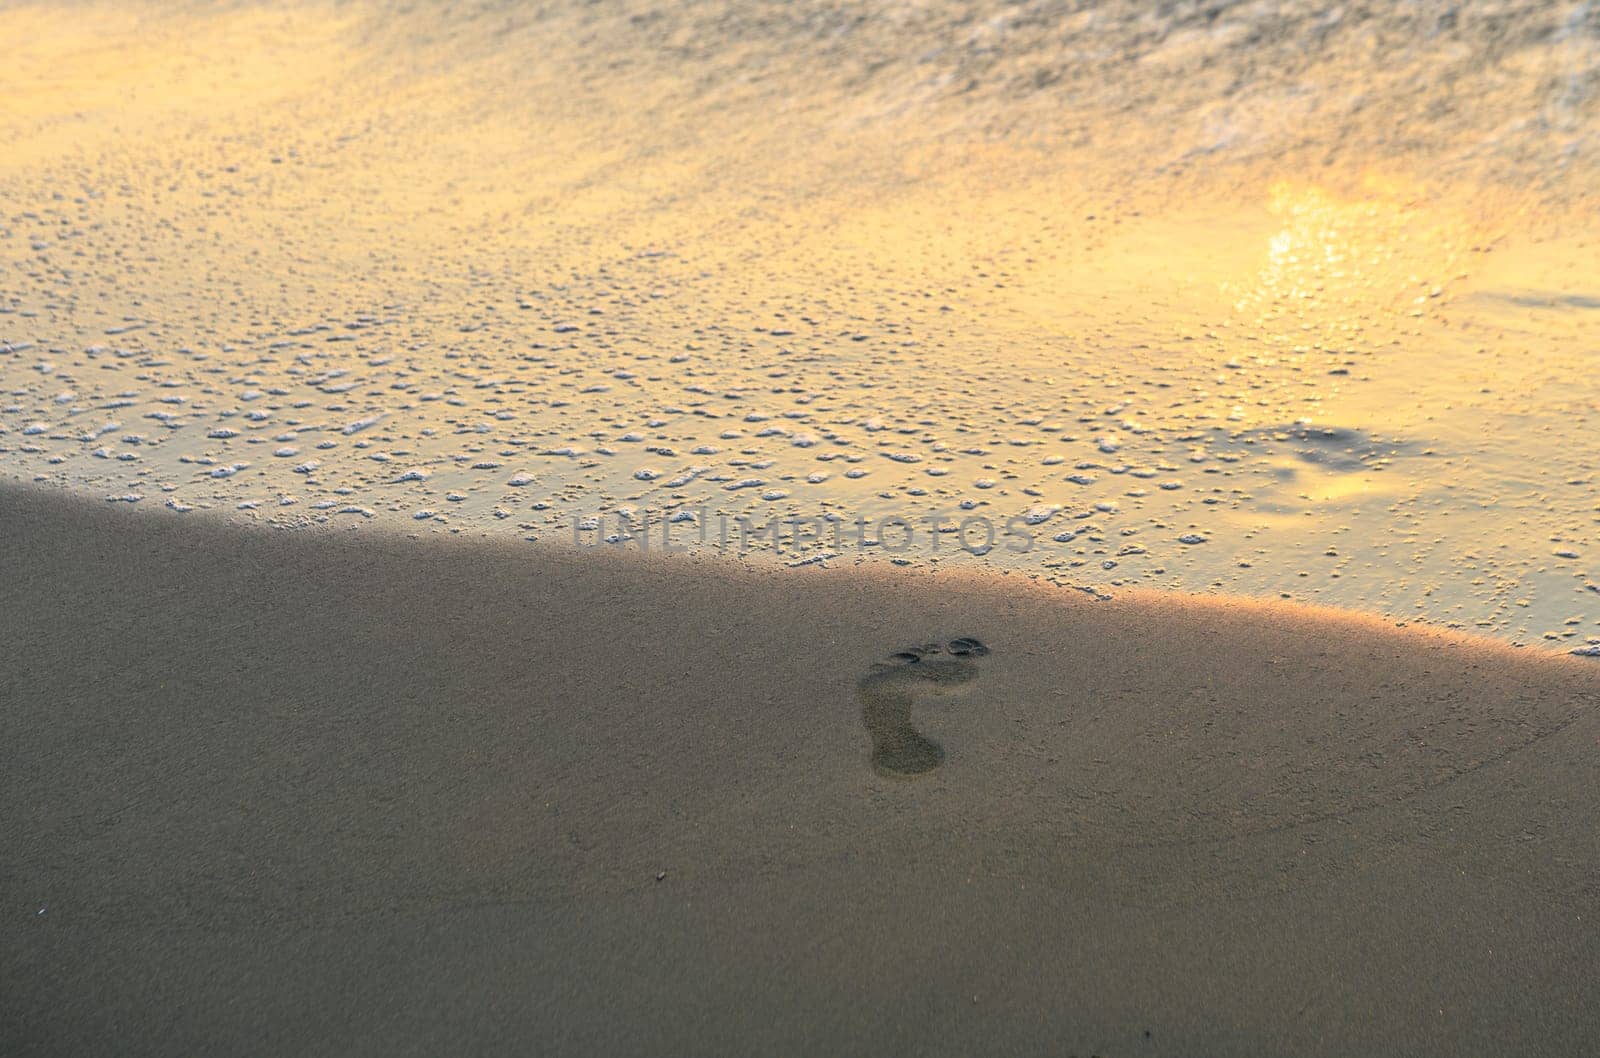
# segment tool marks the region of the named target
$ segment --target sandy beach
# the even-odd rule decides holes
[[[6,485],[0,492],[6,667],[0,730],[6,912],[0,944],[5,1054],[1041,1053],[1118,1055],[1583,1053],[1600,1035],[1594,908],[1600,725],[1592,664],[1368,619],[1292,607],[1152,595],[1101,602],[1018,575],[752,570],[730,561],[357,532],[251,530]],[[964,669],[957,681],[894,673],[917,734],[943,748],[939,765],[913,778],[875,769],[864,715],[887,667]],[[987,654],[948,651],[960,638],[981,641]],[[890,655],[944,643],[917,661]]]
[[[1579,0],[1443,4],[1097,0],[0,0],[0,908],[0,1056],[596,1055],[1517,1056],[1600,1054],[1600,215],[1600,6]]]

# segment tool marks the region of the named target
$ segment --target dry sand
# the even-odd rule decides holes
[[[351,533],[250,530],[8,487],[0,489],[1,788],[3,792],[0,1053],[37,1054],[1035,1053],[1097,1055],[1592,1053],[1600,1039],[1596,886],[1600,671],[1592,663],[1310,610],[1150,596],[1101,602],[1012,575],[746,569],[735,562]],[[913,780],[873,770],[858,683],[899,648],[977,636],[989,655],[889,663],[962,669],[948,696],[909,695],[911,722],[944,750],[941,765]],[[891,671],[886,682],[911,692],[935,683]]]

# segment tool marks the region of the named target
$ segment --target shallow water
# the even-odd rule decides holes
[[[758,561],[991,563],[1109,595],[1133,587],[1278,595],[1572,649],[1599,638],[1600,234],[1591,203],[1600,144],[1600,7],[1558,3],[1475,4],[1465,9],[1245,4],[1171,7],[1021,3],[558,5],[485,4],[169,7],[49,5],[0,10],[0,34],[13,44],[0,89],[0,471],[121,501],[291,524],[315,521],[654,546],[753,547]]]

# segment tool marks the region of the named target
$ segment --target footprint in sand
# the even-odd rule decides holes
[[[944,750],[937,742],[924,736],[913,726],[911,712],[913,701],[919,694],[948,694],[972,683],[979,671],[973,660],[988,654],[990,649],[973,637],[960,637],[943,647],[934,643],[897,652],[886,662],[876,663],[858,685],[864,723],[873,741],[872,766],[881,774],[892,777],[912,778],[934,771],[944,759]]]

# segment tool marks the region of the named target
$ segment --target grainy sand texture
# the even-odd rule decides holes
[[[1013,575],[748,570],[731,561],[630,556],[353,533],[246,530],[11,488],[4,489],[0,848],[4,848],[3,1047],[5,1054],[867,1053],[1238,1054],[1580,1054],[1600,1038],[1594,916],[1600,729],[1594,671],[1585,662],[1308,609],[1149,597],[1102,601]],[[924,694],[946,680],[895,675],[918,733],[943,747],[937,765],[909,776],[874,767],[869,701],[886,673],[929,665],[966,668],[952,694]]]

